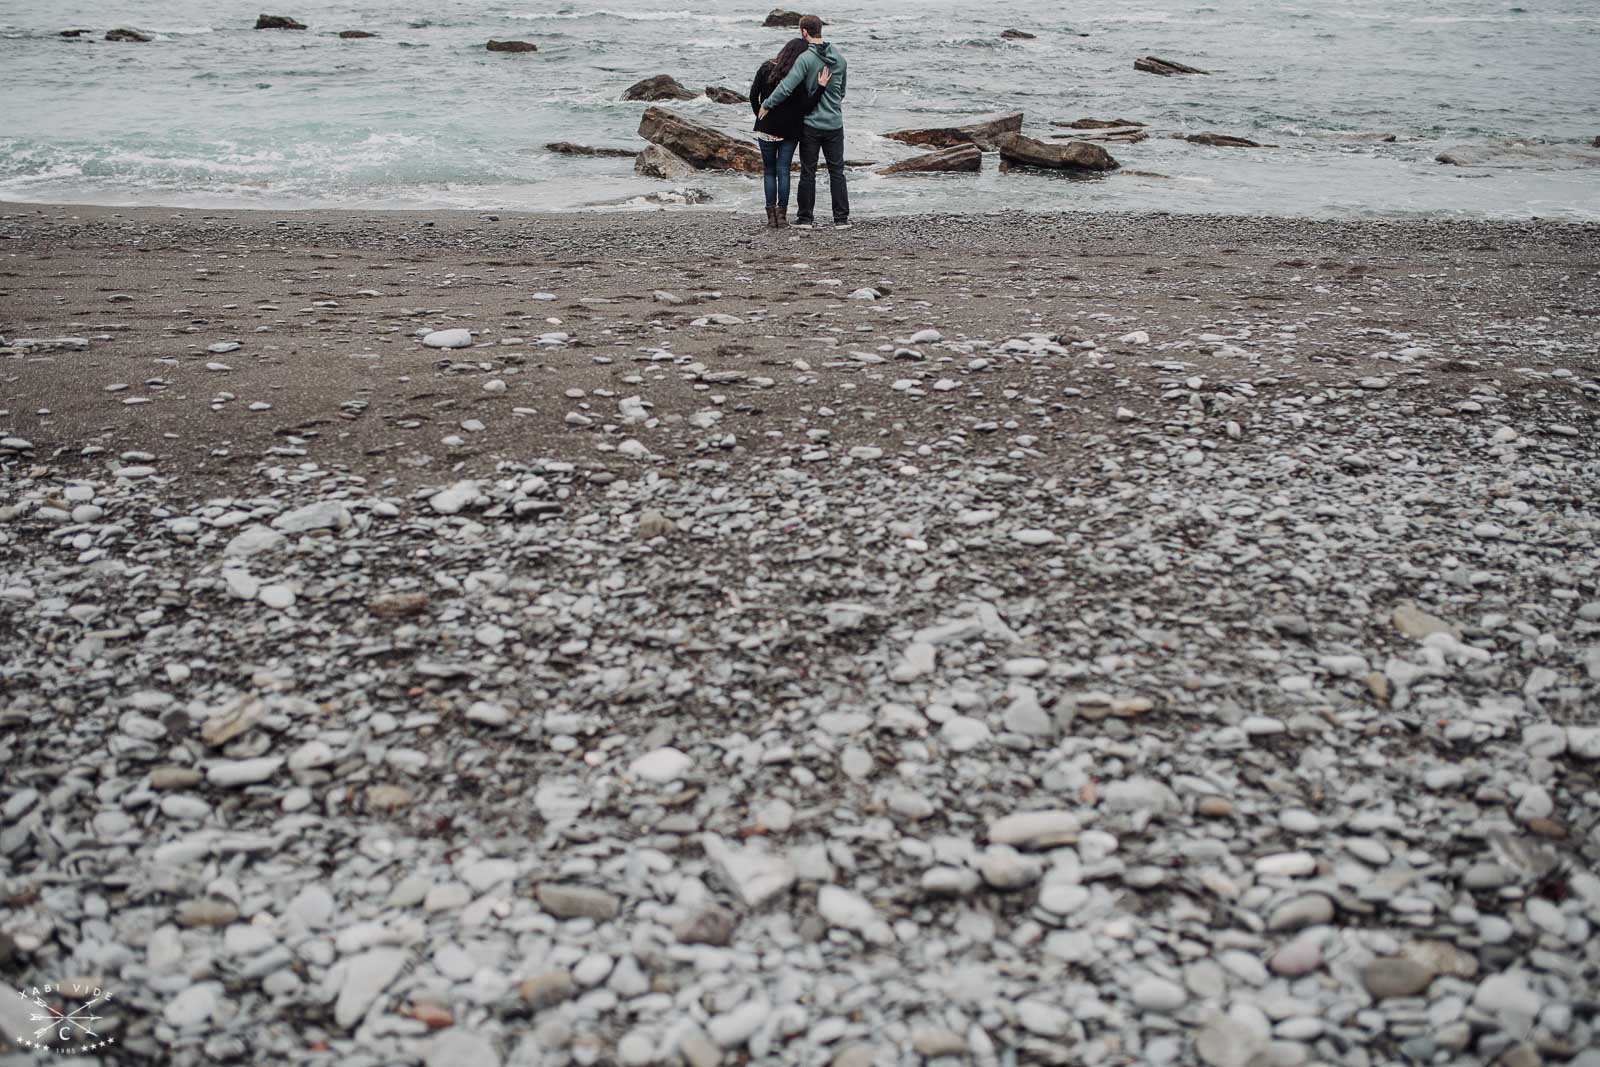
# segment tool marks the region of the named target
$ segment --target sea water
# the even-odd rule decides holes
[[[1334,217],[1477,217],[1600,220],[1600,150],[1585,150],[1600,131],[1600,4],[1593,0],[1214,0],[1209,2],[985,0],[829,0],[828,37],[849,56],[848,156],[888,163],[914,151],[879,134],[1002,111],[1025,111],[1030,134],[1048,138],[1051,119],[1128,118],[1148,123],[1153,135],[1141,144],[1108,146],[1129,173],[1090,182],[1000,168],[991,154],[980,175],[889,176],[852,172],[856,216],[1003,210],[1127,210]],[[771,3],[664,0],[162,0],[0,0],[0,199],[131,205],[290,208],[638,209],[652,191],[689,187],[710,196],[708,207],[760,211],[759,182],[717,173],[671,184],[634,176],[629,159],[570,158],[545,151],[547,141],[636,148],[641,105],[620,98],[636,79],[667,72],[695,91],[717,84],[746,92],[754,69],[794,32],[761,26]],[[1454,145],[1496,146],[1521,138],[1549,144],[1555,150],[1482,168],[1439,165],[1433,157]],[[750,127],[749,109],[700,99],[668,106],[743,136]],[[1149,53],[1204,68],[1212,75],[1162,78],[1133,70],[1133,59]],[[1203,148],[1171,136],[1204,131],[1248,137],[1271,148]],[[253,30],[262,8],[309,23],[306,32]],[[103,32],[124,25],[152,34],[150,44],[105,43]],[[533,41],[535,54],[488,53],[489,38]],[[340,40],[345,29],[370,30],[373,40]],[[1037,35],[1035,40],[1002,40],[1008,27]],[[58,36],[76,27],[93,31],[86,40]]]

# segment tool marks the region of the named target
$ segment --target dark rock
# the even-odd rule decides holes
[[[104,39],[110,42],[124,42],[147,43],[153,40],[151,36],[135,30],[123,28],[119,28],[106,32]]]
[[[1064,144],[1051,144],[1013,133],[1002,140],[999,146],[1002,159],[1009,163],[1043,168],[1095,172],[1105,172],[1117,169],[1120,165],[1102,147],[1082,141],[1075,141]]]
[[[1600,148],[1600,136],[1597,136],[1591,143],[1591,147]]]
[[[638,154],[637,150],[629,148],[595,147],[566,142],[555,142],[544,145],[548,151],[559,154],[613,158],[633,158]]]
[[[1091,131],[1079,131],[1068,134],[1052,134],[1053,138],[1076,139],[1113,143],[1138,143],[1148,139],[1150,135],[1146,129],[1134,127]]]
[[[1134,120],[1117,119],[1105,120],[1090,118],[1084,118],[1068,122],[1059,120],[1051,122],[1052,126],[1069,129],[1082,130],[1108,129],[1130,127],[1145,127],[1145,123]]]
[[[1032,40],[1037,39],[1037,35],[1016,29],[1007,29],[1000,34],[1002,39],[1015,40]]]
[[[340,32],[338,36],[342,39],[364,39],[373,38],[377,36],[376,34],[368,31],[360,30],[347,30]]]
[[[1153,56],[1147,56],[1135,60],[1134,69],[1162,76],[1203,74],[1208,76],[1211,72],[1192,67],[1184,64],[1166,60]]]
[[[719,104],[749,104],[749,97],[730,89],[719,86],[706,86],[705,95],[710,99]]]
[[[254,29],[261,30],[275,29],[284,30],[306,30],[306,25],[290,17],[260,14]]]
[[[537,46],[530,42],[515,40],[489,40],[486,45],[487,51],[510,53],[531,53],[537,51]]]
[[[880,169],[877,173],[884,175],[907,173],[957,172],[980,172],[983,152],[976,145],[965,144],[914,157]]]
[[[91,33],[92,31],[80,29],[60,31],[59,36],[66,38],[80,38]]]
[[[994,149],[1005,136],[1021,132],[1023,113],[1017,112],[991,116],[960,126],[903,130],[884,134],[887,138],[905,143],[940,148],[945,148],[963,144],[975,144],[981,148]]]
[[[762,24],[766,27],[785,28],[797,28],[802,17],[801,13],[779,9],[773,9]]]
[[[642,101],[685,100],[697,99],[696,95],[673,78],[663,74],[642,80],[627,89],[623,95],[624,100]]]
[[[695,168],[689,163],[669,150],[657,144],[652,144],[636,155],[634,171],[642,176],[668,180],[675,180],[689,176],[695,172]]]
[[[1206,132],[1183,137],[1189,143],[1219,147],[1258,148],[1264,146],[1249,139],[1211,132]]]
[[[729,169],[755,175],[762,174],[761,154],[753,144],[739,140],[708,126],[695,122],[663,108],[651,107],[643,115],[638,132],[643,139],[666,148],[699,169]]]

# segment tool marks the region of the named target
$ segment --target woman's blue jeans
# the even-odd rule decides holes
[[[794,140],[775,141],[758,140],[763,160],[763,177],[767,207],[776,207],[787,210],[791,187],[791,164],[799,142]]]

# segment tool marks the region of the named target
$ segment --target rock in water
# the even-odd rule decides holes
[[[662,74],[641,80],[630,87],[624,93],[622,99],[636,101],[687,100],[697,99],[696,95],[670,76]]]
[[[1261,144],[1248,139],[1212,132],[1204,132],[1197,134],[1189,135],[1183,139],[1190,143],[1218,147],[1235,147],[1252,148],[1263,147]]]
[[[1037,35],[1016,29],[1008,29],[1003,31],[1000,35],[1002,39],[1013,40],[1032,40],[1037,39]]]
[[[749,103],[748,97],[733,90],[720,86],[706,86],[705,95],[714,102],[732,105]]]
[[[154,39],[150,36],[134,29],[119,28],[106,32],[104,40],[111,42],[147,43]]]
[[[1509,140],[1477,145],[1463,145],[1450,148],[1434,157],[1440,163],[1461,166],[1477,166],[1503,168],[1526,167],[1544,168],[1555,167],[1576,167],[1600,165],[1600,140],[1588,146],[1577,144],[1550,144],[1528,140]]]
[[[1053,121],[1050,125],[1062,128],[1082,130],[1113,129],[1135,127],[1145,127],[1145,123],[1134,120],[1118,119],[1105,120],[1090,118],[1084,118],[1071,121]]]
[[[1133,67],[1137,70],[1162,76],[1187,75],[1199,74],[1208,76],[1210,72],[1180,63],[1166,60],[1153,56],[1147,56],[1135,60]]]
[[[641,137],[670,151],[700,169],[729,169],[755,175],[762,174],[761,155],[754,145],[736,139],[720,131],[685,118],[663,108],[651,107],[643,115],[638,132]]]
[[[904,143],[943,148],[966,144],[974,144],[983,149],[996,149],[1007,135],[1019,133],[1023,123],[1023,112],[989,116],[958,126],[901,130],[885,134],[887,138]]]
[[[636,173],[642,176],[667,180],[675,180],[695,174],[695,168],[688,162],[671,151],[657,144],[651,144],[636,155],[634,169]]]
[[[1117,169],[1121,165],[1100,146],[1080,141],[1074,141],[1063,144],[1049,144],[1014,133],[1007,136],[1000,144],[1001,158],[1009,163],[1053,169],[1104,172]]]
[[[493,52],[516,53],[526,53],[537,52],[537,46],[530,42],[515,40],[489,40],[486,45],[487,50]]]
[[[797,28],[802,17],[801,13],[779,9],[774,9],[769,13],[762,26],[772,28]]]
[[[982,150],[973,144],[964,144],[911,158],[877,170],[880,175],[889,175],[907,173],[955,172],[977,172],[981,170]]]
[[[359,30],[346,30],[339,33],[340,39],[367,39],[374,38],[378,35],[369,31]]]
[[[306,25],[290,17],[260,14],[254,28],[260,30],[276,29],[285,30],[306,30]]]
[[[552,142],[545,145],[547,151],[560,154],[612,158],[633,158],[638,154],[637,150],[629,148],[595,147],[568,142]]]

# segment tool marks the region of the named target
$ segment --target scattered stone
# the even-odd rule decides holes
[[[1425,990],[1434,978],[1434,973],[1426,967],[1411,959],[1399,957],[1373,959],[1361,969],[1362,980],[1368,992],[1376,999],[1413,996]]]
[[[576,919],[581,918],[604,921],[614,918],[620,910],[620,899],[602,890],[579,886],[554,883],[545,883],[537,887],[536,896],[543,909],[560,919]]]
[[[578,991],[577,984],[569,972],[563,970],[548,972],[527,978],[519,984],[518,990],[520,998],[535,1011],[541,1011],[557,1005],[575,996]]]

